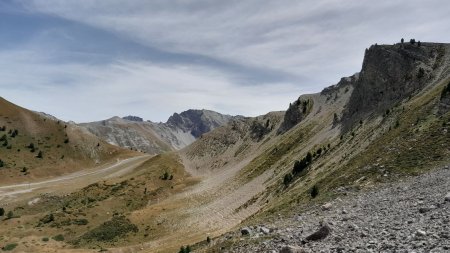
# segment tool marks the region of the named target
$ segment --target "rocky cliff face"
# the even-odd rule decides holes
[[[141,117],[133,116],[130,115],[128,116],[123,117],[123,119],[131,121],[142,122],[143,122],[143,119]]]
[[[344,122],[344,129],[348,128],[354,123],[362,118],[366,117],[370,114],[382,113],[391,108],[403,100],[410,97],[418,92],[436,76],[436,72],[445,50],[441,44],[430,43],[414,44],[404,43],[406,44],[384,45],[373,45],[366,50],[361,72],[358,79],[354,84],[354,90],[343,116]]]
[[[188,110],[179,114],[175,113],[170,117],[166,123],[168,126],[181,129],[185,132],[189,132],[196,138],[200,137],[204,133],[208,132],[217,127],[225,124],[233,117],[229,115],[224,115],[213,111],[205,110]]]
[[[129,116],[122,118],[116,117],[106,120],[95,122],[80,124],[94,134],[115,145],[152,154],[159,154],[167,151],[180,149],[192,143],[203,134],[219,126],[226,124],[232,117],[215,112],[206,110],[189,110],[179,114],[175,113],[170,117],[166,123],[154,123],[149,121],[145,122],[142,118],[134,116]]]
[[[303,98],[301,96],[298,100],[293,103],[290,104],[285,114],[284,119],[280,127],[276,133],[280,134],[284,133],[296,125],[304,119],[308,114],[310,112],[313,105],[313,101],[307,98]]]

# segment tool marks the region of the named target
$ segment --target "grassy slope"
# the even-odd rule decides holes
[[[123,150],[105,142],[75,126],[49,118],[17,106],[1,98],[0,101],[0,126],[5,126],[7,131],[0,131],[0,137],[6,135],[7,145],[4,146],[5,141],[0,141],[0,159],[4,162],[4,166],[0,168],[0,182],[7,184],[15,182],[30,181],[40,178],[61,175],[69,172],[107,162],[119,157],[125,157],[134,156],[133,152]],[[14,136],[8,132],[17,130],[18,136]],[[32,143],[36,150],[27,147]],[[42,154],[42,158],[37,157],[40,151]]]
[[[170,233],[170,231],[165,229],[158,217],[161,210],[150,210],[154,204],[184,190],[185,188],[198,182],[186,173],[176,154],[168,153],[151,158],[129,174],[119,178],[110,179],[93,184],[81,190],[65,196],[41,196],[41,200],[37,205],[29,206],[23,203],[12,211],[21,218],[2,221],[0,242],[21,241],[32,245],[32,249],[43,251],[47,247],[59,248],[64,247],[89,248],[115,247],[126,245],[131,245]],[[56,243],[53,239],[45,243],[39,242],[41,238],[54,236],[61,233],[65,238],[64,242]],[[105,241],[101,239],[102,232],[118,235],[111,240]],[[136,226],[137,230],[121,233],[128,224]],[[172,176],[172,180],[162,180],[161,176],[166,172]],[[53,215],[53,220],[45,223],[45,217],[49,217],[49,215]],[[110,221],[116,222],[112,227]],[[23,225],[17,226],[18,221]],[[144,211],[145,215],[140,214]]]

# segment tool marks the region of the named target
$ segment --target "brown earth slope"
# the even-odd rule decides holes
[[[131,157],[137,155],[135,152],[125,150],[107,143],[83,129],[75,125],[64,122],[42,114],[36,113],[20,107],[0,98],[0,125],[1,129],[0,134],[0,158],[2,162],[0,169],[0,183],[4,185],[16,182],[33,181],[42,178],[52,177],[114,161],[119,158]]]

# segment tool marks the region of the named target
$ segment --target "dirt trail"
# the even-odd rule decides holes
[[[145,155],[131,158],[116,162],[115,164],[110,164],[95,168],[80,171],[59,177],[54,178],[41,181],[4,186],[0,186],[0,201],[7,204],[35,196],[39,193],[55,193],[64,194],[96,182],[113,176],[118,177],[132,170],[150,158],[151,156]]]

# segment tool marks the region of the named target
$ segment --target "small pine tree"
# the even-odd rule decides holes
[[[289,173],[285,175],[283,180],[283,184],[286,186],[288,186],[291,182],[293,178],[291,173]]]
[[[305,159],[306,159],[306,161],[309,165],[312,161],[312,154],[309,152],[308,152]]]
[[[314,185],[311,190],[310,193],[311,197],[314,198],[318,196],[319,192],[319,188],[315,185]]]

